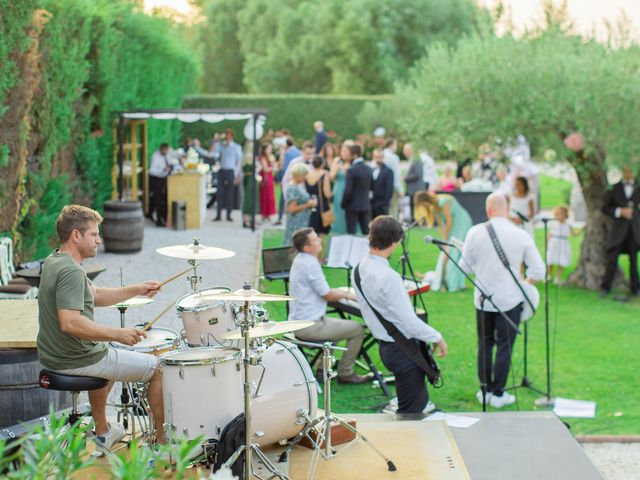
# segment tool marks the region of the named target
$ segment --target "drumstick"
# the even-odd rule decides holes
[[[170,303],[165,309],[150,322],[145,325],[142,331],[146,331],[150,329],[152,325],[164,315],[174,304],[175,303]]]
[[[160,284],[160,288],[167,284],[183,275],[187,273],[193,269],[201,265],[201,263],[198,263],[193,266],[189,268],[184,271],[177,274],[171,277]]]

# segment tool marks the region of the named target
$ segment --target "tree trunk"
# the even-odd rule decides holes
[[[611,224],[608,218],[602,211],[604,195],[608,187],[604,157],[596,153],[586,156],[583,151],[577,155],[575,167],[583,192],[588,214],[584,239],[581,246],[580,257],[575,270],[569,277],[569,283],[591,290],[598,290],[605,272],[606,264],[606,251]],[[614,284],[623,281],[621,276],[618,272]]]

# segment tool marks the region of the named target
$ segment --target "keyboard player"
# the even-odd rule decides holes
[[[351,300],[356,300],[355,294],[339,289],[330,289],[321,267],[318,257],[322,250],[322,241],[312,228],[302,228],[295,231],[292,238],[294,247],[297,253],[291,266],[289,281],[290,285],[290,293],[296,300],[291,303],[288,320],[311,320],[316,323],[312,326],[296,332],[296,338],[305,341],[335,341],[346,340],[346,350],[340,360],[338,367],[338,382],[345,384],[360,384],[370,381],[369,377],[359,375],[354,372],[354,365],[361,348],[364,338],[364,330],[362,325],[356,321],[333,318],[326,316],[327,302],[333,302],[346,299]]]

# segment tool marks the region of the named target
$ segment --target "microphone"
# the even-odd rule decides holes
[[[455,243],[451,243],[444,241],[436,239],[429,235],[428,235],[424,237],[424,242],[427,243],[431,243],[440,246],[448,246],[454,248],[458,248],[456,244]]]

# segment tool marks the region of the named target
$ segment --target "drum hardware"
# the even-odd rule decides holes
[[[324,414],[310,421],[304,429],[293,440],[279,458],[279,462],[284,462],[292,450],[305,436],[314,447],[310,468],[310,478],[315,477],[315,470],[319,455],[326,461],[336,456],[338,452],[333,447],[331,441],[331,425],[336,424],[340,425],[353,433],[374,451],[387,465],[389,471],[396,471],[396,466],[361,433],[352,425],[331,413],[331,380],[336,375],[332,368],[333,357],[332,350],[339,350],[346,351],[346,348],[333,346],[329,341],[321,345],[308,342],[298,342],[302,345],[306,344],[317,348],[321,346],[323,350],[324,389],[325,395],[324,399],[325,407]],[[314,429],[317,433],[316,440],[308,434]]]
[[[237,290],[234,294],[245,299],[243,309],[244,317],[240,325],[241,335],[244,341],[244,358],[243,356],[244,370],[243,390],[244,398],[245,432],[245,443],[239,447],[229,459],[225,462],[224,466],[228,467],[234,463],[244,451],[245,455],[244,466],[244,478],[250,480],[253,476],[262,478],[253,471],[253,455],[254,453],[271,475],[269,478],[278,478],[282,480],[289,480],[289,477],[279,472],[264,453],[260,449],[257,444],[252,443],[251,414],[251,394],[250,365],[252,361],[252,357],[250,354],[250,345],[251,329],[255,324],[255,319],[250,320],[249,309],[251,301],[262,301],[258,298],[264,295],[252,289],[246,282],[242,290]],[[290,296],[285,298],[271,299],[269,301],[290,300]],[[253,358],[259,359],[262,355],[259,351]],[[226,296],[222,293],[221,297]],[[251,300],[257,298],[257,300]]]

